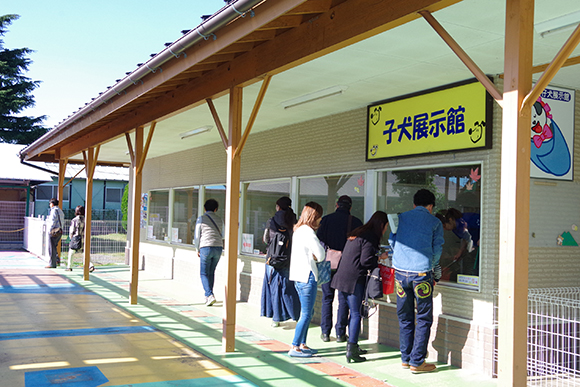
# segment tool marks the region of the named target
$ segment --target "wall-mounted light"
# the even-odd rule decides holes
[[[301,105],[315,101],[332,96],[342,94],[349,86],[340,85],[339,86],[335,86],[308,94],[292,99],[284,101],[279,104],[285,109],[287,109]]]
[[[202,133],[210,131],[213,127],[212,125],[208,125],[195,129],[182,133],[179,135],[182,140],[189,137]]]
[[[550,35],[566,31],[571,30],[577,26],[580,22],[580,11],[577,11],[535,24],[535,28],[542,38]]]

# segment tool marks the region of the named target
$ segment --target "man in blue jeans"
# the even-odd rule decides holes
[[[391,233],[389,240],[390,244],[393,249],[393,266],[395,270],[395,288],[397,295],[397,312],[400,329],[400,348],[403,368],[410,368],[413,373],[431,372],[435,370],[437,366],[425,362],[433,318],[433,285],[441,278],[441,270],[439,262],[444,242],[442,222],[431,214],[435,203],[435,195],[427,189],[420,189],[414,196],[414,209],[403,213],[398,216],[399,221],[396,234]],[[415,305],[417,312],[415,316]]]
[[[195,243],[198,249],[198,255],[200,258],[200,275],[205,294],[205,306],[212,306],[216,301],[213,290],[215,275],[215,271],[223,250],[223,238],[221,230],[223,229],[223,222],[216,213],[218,209],[218,202],[214,199],[208,199],[204,205],[205,213],[197,219],[195,231]]]

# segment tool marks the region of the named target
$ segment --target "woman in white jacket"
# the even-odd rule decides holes
[[[318,272],[316,263],[325,260],[325,251],[316,235],[315,231],[318,227],[323,214],[323,210],[320,204],[313,202],[307,202],[298,221],[294,228],[289,274],[289,279],[295,283],[301,305],[301,314],[296,326],[292,347],[288,354],[293,357],[310,357],[318,351],[309,348],[306,344],[307,333],[312,316],[317,293]]]

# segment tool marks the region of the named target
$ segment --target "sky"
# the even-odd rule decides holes
[[[35,107],[24,110],[20,115],[35,116],[47,115],[44,126],[52,128],[111,86],[135,69],[137,64],[147,62],[151,54],[160,52],[165,48],[164,43],[176,41],[182,35],[180,31],[194,28],[200,24],[202,15],[211,15],[225,6],[224,0],[168,0],[162,1],[140,0],[101,0],[97,1],[81,0],[1,0],[1,15],[16,14],[21,17],[12,23],[4,37],[4,48],[12,49],[26,47],[35,51],[28,56],[33,62],[24,75],[42,84],[33,92],[36,102]]]

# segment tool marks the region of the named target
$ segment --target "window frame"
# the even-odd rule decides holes
[[[480,159],[476,159],[471,161],[464,161],[453,163],[421,164],[409,166],[389,168],[384,168],[373,170],[376,183],[375,187],[374,198],[372,205],[375,210],[378,210],[379,200],[379,174],[384,172],[401,171],[407,171],[431,169],[461,167],[466,167],[478,165],[480,169],[479,174],[485,165],[484,160]],[[478,255],[479,263],[478,276],[478,286],[472,286],[446,281],[442,281],[438,282],[438,286],[473,292],[481,293],[482,289],[482,262],[481,257],[487,256],[486,243],[480,243]],[[482,182],[480,185],[479,209],[480,221],[479,241],[483,240],[484,230],[482,219],[484,212],[484,208],[485,186]],[[482,175],[480,181],[484,180],[484,176]]]

